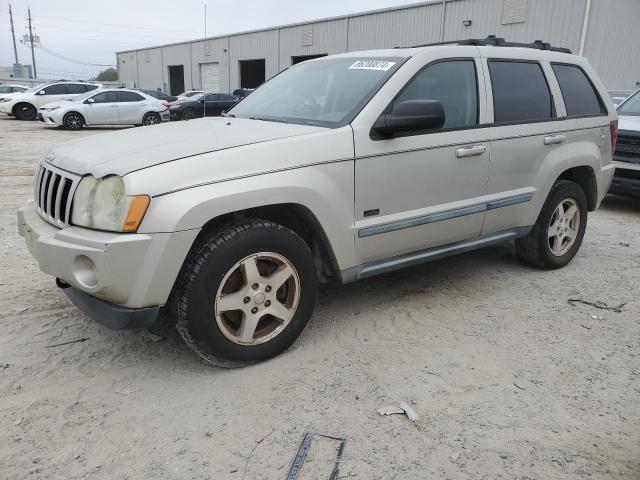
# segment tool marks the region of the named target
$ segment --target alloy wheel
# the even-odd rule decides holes
[[[274,338],[284,330],[295,315],[300,298],[300,281],[298,273],[290,261],[279,254],[268,252],[260,252],[247,257],[239,261],[226,273],[216,293],[215,306],[215,318],[220,329],[227,339],[237,344],[248,346],[262,344]]]
[[[65,127],[72,130],[75,129],[79,129],[82,127],[83,123],[82,119],[79,114],[70,113],[72,114],[68,114],[65,118]]]
[[[574,244],[578,235],[580,227],[580,209],[577,202],[571,198],[566,198],[559,203],[554,212],[551,218],[548,230],[548,236],[550,251],[555,256],[560,257],[567,253]]]

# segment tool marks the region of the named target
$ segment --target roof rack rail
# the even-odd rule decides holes
[[[494,35],[490,35],[483,39],[472,39],[449,41],[415,45],[408,48],[414,48],[443,45],[450,45],[454,44],[459,45],[482,46],[511,47],[528,48],[566,53],[570,54],[573,52],[570,49],[561,47],[553,47],[550,43],[544,42],[541,40],[536,40],[532,43],[528,43],[508,42],[503,38]],[[397,48],[407,48],[405,47],[394,47]]]

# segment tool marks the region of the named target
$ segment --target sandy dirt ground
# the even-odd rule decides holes
[[[304,434],[310,431],[348,438],[340,469],[340,479],[640,479],[640,201],[609,196],[600,210],[590,216],[585,242],[575,260],[562,271],[538,271],[519,264],[510,243],[349,285],[323,287],[315,317],[290,351],[268,362],[237,370],[215,369],[201,362],[183,343],[168,321],[152,330],[163,338],[157,342],[137,331],[117,332],[102,328],[77,310],[49,276],[41,274],[16,230],[16,209],[31,196],[34,165],[55,144],[81,136],[100,134],[100,129],[69,132],[3,118],[0,126],[0,479],[283,479]],[[336,444],[321,438],[312,448],[299,479],[328,479]],[[401,415],[379,417],[376,408],[405,400],[420,416],[414,424]],[[621,313],[567,301],[571,298],[622,306]]]

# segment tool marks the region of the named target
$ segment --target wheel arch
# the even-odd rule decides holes
[[[17,102],[12,108],[12,115],[16,116],[15,115],[17,114],[17,110],[20,105],[27,105],[33,108],[37,111],[38,110],[36,106],[30,102],[28,101],[19,101],[21,102]]]
[[[590,166],[586,165],[581,165],[570,168],[561,173],[557,180],[569,180],[579,185],[584,192],[587,199],[588,211],[594,211],[597,205],[598,194],[596,177],[594,169]]]
[[[200,233],[194,242],[194,246],[201,237],[216,231],[227,225],[247,219],[260,219],[272,221],[290,229],[302,238],[309,247],[314,256],[321,281],[325,283],[338,277],[339,267],[333,249],[327,235],[318,219],[310,209],[303,205],[295,203],[280,203],[243,209],[223,214],[211,219],[204,224]]]

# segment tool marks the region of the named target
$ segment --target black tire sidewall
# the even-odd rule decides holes
[[[562,183],[556,190],[552,192],[544,206],[538,221],[541,222],[538,241],[541,243],[541,249],[546,264],[552,268],[556,268],[564,266],[571,261],[578,251],[581,245],[586,231],[588,206],[586,197],[583,191],[577,184],[568,181]],[[558,204],[565,199],[573,199],[578,205],[580,212],[580,225],[577,238],[571,248],[563,256],[557,256],[552,253],[549,243],[548,234],[549,223]]]
[[[250,362],[262,360],[275,356],[288,348],[296,339],[305,327],[313,313],[317,297],[318,287],[318,276],[314,260],[308,247],[300,237],[285,229],[268,228],[260,230],[251,230],[245,233],[242,238],[216,246],[215,250],[208,256],[191,282],[186,314],[189,334],[197,344],[197,350],[208,355],[233,361]],[[288,259],[296,268],[300,281],[301,294],[295,315],[285,329],[277,336],[263,344],[252,346],[239,345],[226,338],[220,329],[215,318],[214,301],[220,283],[226,274],[238,261],[258,252],[271,252],[279,254]]]
[[[63,124],[65,128],[65,129],[72,130],[78,130],[82,128],[84,124],[84,120],[80,114],[74,112],[70,112],[65,115],[63,119]],[[71,116],[74,115],[78,116],[80,120],[80,124],[77,128],[71,127],[68,126],[67,123],[70,116]]]
[[[195,112],[193,109],[188,108],[186,109],[185,109],[182,115],[183,120],[190,120],[195,118],[196,117]]]
[[[36,118],[37,114],[37,110],[33,105],[27,104],[23,104],[18,106],[16,110],[16,117],[21,120],[33,120]],[[30,113],[31,111],[32,115],[24,115],[22,110],[26,108]]]
[[[144,115],[142,124],[147,126],[156,124],[160,123],[160,115],[154,112],[149,112]],[[156,118],[157,121],[153,123],[148,123],[150,124],[145,123],[148,118]]]

